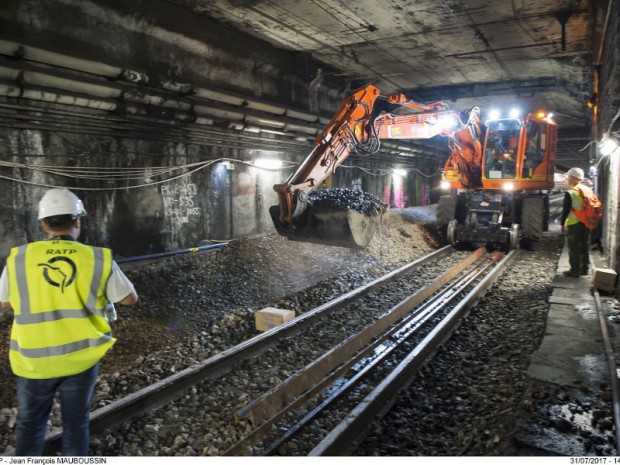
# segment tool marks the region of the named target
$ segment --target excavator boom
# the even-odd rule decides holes
[[[315,148],[285,183],[274,185],[280,205],[271,207],[270,212],[277,230],[281,234],[295,240],[358,248],[363,248],[369,243],[387,207],[379,199],[364,197],[364,202],[357,201],[364,193],[341,190],[314,196],[315,189],[349,156],[355,152],[370,154],[378,151],[381,139],[428,139],[437,135],[454,136],[457,126],[463,126],[457,114],[449,110],[445,103],[440,102],[424,105],[409,101],[403,94],[381,95],[378,88],[369,85],[347,96],[342,106],[316,140]],[[391,104],[405,107],[419,112],[400,115],[388,113],[376,114],[376,101],[382,98]],[[351,203],[362,207],[351,209]]]

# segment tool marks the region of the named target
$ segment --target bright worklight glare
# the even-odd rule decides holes
[[[599,145],[599,149],[601,154],[605,156],[609,155],[615,151],[618,147],[618,145],[616,141],[612,138],[607,138],[607,137],[603,139]]]
[[[515,118],[519,117],[520,113],[520,110],[516,108],[512,108],[514,109],[511,109],[509,114],[511,118]]]
[[[499,110],[495,110],[495,109],[490,111],[489,116],[490,119],[497,119],[500,117],[500,113]]]
[[[550,112],[550,113],[547,114],[547,119],[551,120],[553,118],[554,114]]]
[[[545,113],[543,112],[538,112],[537,115],[537,117],[542,119],[543,118],[545,117]]]
[[[259,167],[257,168],[272,169],[276,169],[281,168],[283,164],[282,160],[272,159],[258,159],[254,161],[254,166]]]
[[[443,190],[447,190],[451,188],[451,183],[447,181],[442,181],[440,184],[440,188]]]
[[[407,171],[403,169],[393,169],[393,175],[405,177],[407,175]]]
[[[514,189],[514,184],[512,183],[506,183],[503,185],[503,189],[506,191],[513,191]]]
[[[452,116],[442,116],[438,119],[438,123],[442,129],[452,129],[457,126],[455,125],[457,124],[456,119]]]

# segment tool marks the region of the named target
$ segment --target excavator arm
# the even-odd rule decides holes
[[[316,147],[289,178],[286,183],[274,185],[280,205],[271,207],[270,212],[278,232],[294,240],[358,247],[366,247],[380,219],[380,207],[372,214],[358,214],[347,209],[341,210],[316,206],[309,202],[309,195],[349,156],[355,152],[370,154],[377,152],[383,139],[428,139],[440,134],[451,138],[462,151],[467,150],[466,143],[472,132],[445,103],[439,102],[423,105],[410,101],[401,93],[382,96],[378,88],[369,85],[348,96],[339,110],[316,140]],[[377,99],[385,99],[389,103],[415,109],[417,113],[398,115],[387,113],[375,114]]]
[[[292,218],[300,215],[308,194],[317,188],[357,147],[361,147],[365,141],[376,100],[379,96],[379,91],[376,87],[369,85],[348,96],[338,113],[334,115],[326,127],[316,139],[316,147],[289,178],[286,183],[274,185],[274,189],[277,193],[280,207],[280,217],[282,221],[290,222]]]

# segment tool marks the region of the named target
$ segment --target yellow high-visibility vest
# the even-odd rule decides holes
[[[579,223],[580,222],[576,215],[573,212],[573,210],[581,210],[582,206],[582,197],[577,189],[577,185],[582,188],[585,186],[578,184],[572,188],[567,191],[571,198],[571,210],[565,222],[565,226],[571,226]]]
[[[104,294],[106,285],[112,269],[112,255],[109,249],[88,246],[68,239],[36,242],[11,249],[6,265],[9,279],[9,300],[15,314],[11,334],[9,358],[12,370],[18,376],[34,379],[44,379],[67,376],[83,372],[97,363],[116,341],[111,335],[111,329],[103,314],[107,300]]]

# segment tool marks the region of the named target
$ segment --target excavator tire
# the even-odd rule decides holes
[[[527,245],[531,245],[531,243],[539,241],[545,228],[544,226],[545,220],[545,201],[544,197],[524,197],[523,202],[521,216],[522,239]]]
[[[440,198],[437,205],[436,218],[436,225],[438,233],[445,239],[447,236],[447,229],[448,225],[455,217],[457,201],[456,197],[452,195],[445,195]]]

